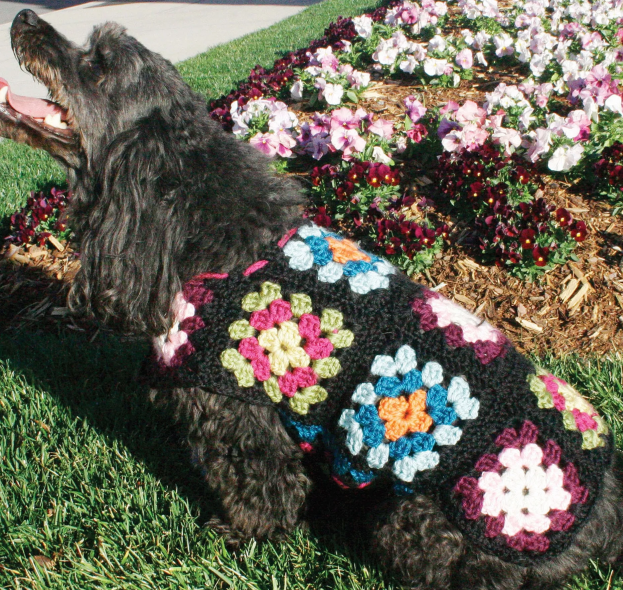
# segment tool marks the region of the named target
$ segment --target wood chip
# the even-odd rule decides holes
[[[569,262],[568,265],[572,271],[575,276],[581,281],[584,282],[585,280],[585,276],[583,272],[576,264]]]
[[[577,288],[579,283],[578,279],[572,278],[559,296],[559,299],[564,303],[571,297]]]
[[[591,334],[589,334],[588,338],[591,339],[595,338],[600,334],[604,327],[603,325]]]
[[[476,302],[468,297],[465,296],[460,294],[455,294],[453,298],[467,305],[474,306],[476,305]]]
[[[65,249],[65,246],[58,241],[59,240],[52,235],[48,237],[48,240],[57,250],[62,251]]]
[[[568,308],[571,309],[575,308],[581,304],[590,290],[591,288],[589,284],[585,282],[581,288],[573,297],[568,304]]]
[[[487,267],[485,267],[469,259],[467,259],[460,261],[460,265],[461,264],[475,270],[484,271],[488,271]]]
[[[516,317],[515,319],[519,325],[531,331],[539,333],[543,331],[543,328],[532,322],[519,317]]]
[[[32,246],[29,250],[28,252],[29,256],[33,259],[39,258],[47,255],[47,251],[44,249],[37,246]]]
[[[443,282],[430,289],[430,290],[434,291],[438,291],[447,286],[447,283]]]

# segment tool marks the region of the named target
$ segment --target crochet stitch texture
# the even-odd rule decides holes
[[[145,373],[153,387],[196,386],[249,403],[275,406],[290,436],[304,451],[328,458],[331,475],[342,487],[363,487],[376,481],[391,480],[398,494],[423,493],[438,500],[440,507],[471,541],[489,553],[516,564],[533,564],[560,553],[568,546],[598,497],[603,474],[612,459],[612,438],[605,423],[588,402],[567,383],[534,366],[514,350],[502,333],[442,296],[412,282],[385,261],[360,249],[357,244],[309,223],[289,233],[276,245],[266,249],[254,265],[225,274],[203,274],[189,281],[173,303],[173,325],[169,333],[157,340]]]

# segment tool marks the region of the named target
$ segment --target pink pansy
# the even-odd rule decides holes
[[[423,124],[418,123],[412,126],[406,133],[409,138],[416,143],[423,141],[421,140],[429,134],[426,128]]]
[[[552,133],[550,129],[537,128],[535,131],[535,141],[530,146],[526,154],[528,159],[532,162],[536,162],[541,155],[549,151],[551,143],[551,137]]]
[[[490,115],[489,120],[490,126],[495,129],[496,128],[501,128],[505,117],[506,113],[503,109],[499,109],[495,114]]]
[[[292,148],[296,146],[296,140],[289,134],[285,132],[279,132],[273,135],[275,135],[278,143],[277,148],[277,153],[282,157],[290,157],[292,154]]]
[[[468,69],[472,68],[473,64],[473,53],[469,48],[465,48],[456,55],[455,62],[457,65],[464,69]]]
[[[418,100],[414,96],[410,95],[404,99],[404,103],[407,110],[407,114],[413,123],[417,123],[422,116],[427,112],[427,108]]]
[[[339,66],[338,70],[340,74],[344,74],[346,75],[351,74],[354,70],[353,66],[349,64],[344,64]]]
[[[487,112],[481,108],[473,101],[467,100],[456,112],[456,120],[460,123],[476,123],[479,125],[483,125],[486,121]]]
[[[330,132],[341,127],[345,129],[358,129],[361,122],[360,112],[353,113],[352,110],[345,107],[343,107],[333,111],[330,116]]]
[[[252,146],[268,156],[274,156],[280,147],[279,141],[275,134],[269,133],[257,133],[249,142]]]
[[[366,141],[359,135],[355,129],[336,128],[331,134],[331,144],[338,150],[342,150],[345,156],[349,156],[353,151],[358,152],[362,152],[366,146]]]
[[[518,131],[514,129],[510,129],[498,127],[492,136],[494,143],[502,145],[504,148],[506,155],[511,155],[516,147],[517,149],[521,144],[522,140]]]
[[[440,109],[439,114],[443,116],[444,115],[448,113],[453,113],[459,109],[460,105],[456,102],[452,100],[450,100],[445,106]]]
[[[451,131],[444,136],[442,140],[442,145],[445,150],[449,152],[453,152],[457,150],[461,147],[461,131],[454,129],[456,130]]]
[[[472,124],[469,124],[464,127],[461,133],[461,146],[466,148],[469,150],[474,149],[484,144],[489,136],[489,132],[482,128]]]
[[[382,138],[387,140],[391,139],[393,133],[394,127],[392,122],[381,118],[379,118],[370,125],[367,130],[369,132],[377,135]]]
[[[323,88],[319,94],[319,98],[323,98],[328,104],[334,106],[340,104],[344,93],[344,89],[342,85],[338,84],[330,83],[326,83]]]
[[[362,72],[355,70],[347,75],[347,79],[352,88],[359,89],[363,87],[367,87],[370,83],[370,74],[366,72]]]
[[[591,33],[587,32],[579,36],[582,44],[583,49],[588,50],[592,50],[600,47],[604,45],[603,37],[597,32],[595,31]]]

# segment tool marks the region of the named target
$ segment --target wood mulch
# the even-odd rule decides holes
[[[502,329],[522,351],[560,355],[571,353],[620,355],[623,350],[623,218],[611,216],[611,208],[608,204],[591,199],[582,185],[555,181],[545,176],[544,196],[550,202],[568,209],[575,218],[585,221],[590,231],[587,239],[575,249],[580,262],[570,262],[547,273],[535,283],[520,281],[495,266],[483,266],[473,259],[469,250],[458,244],[442,253],[432,268],[414,279],[434,288]],[[68,286],[79,268],[79,261],[70,245],[59,244],[55,247],[49,244],[44,248],[0,248],[0,331],[24,326],[56,330],[60,328],[98,333],[95,326],[68,313],[65,300]],[[407,81],[376,80],[359,106],[384,118],[398,121],[404,118],[404,98],[412,93],[430,107],[446,104],[450,99],[461,103],[468,99],[483,104],[486,92],[493,90],[498,83],[517,84],[523,79],[519,68],[508,68],[501,72],[492,68],[476,67],[473,81],[463,80],[459,88],[448,89],[417,85]],[[301,110],[299,105],[297,110],[303,120],[312,114]],[[461,229],[458,225],[453,232],[456,238]],[[414,216],[423,214],[415,207]],[[427,182],[425,172],[420,178]]]

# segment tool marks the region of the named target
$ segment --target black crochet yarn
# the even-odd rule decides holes
[[[457,444],[434,447],[439,456],[439,465],[417,472],[412,482],[397,485],[403,493],[422,493],[438,499],[444,513],[474,544],[506,561],[523,565],[539,563],[561,553],[569,546],[599,495],[604,472],[610,465],[613,449],[611,436],[601,448],[582,450],[582,438],[579,432],[565,430],[560,412],[555,409],[540,409],[527,379],[535,373],[535,367],[512,348],[485,365],[478,358],[471,347],[450,347],[442,329],[423,330],[411,303],[424,297],[424,287],[410,281],[401,273],[390,274],[388,288],[378,288],[364,294],[354,292],[345,277],[331,284],[318,280],[317,265],[304,271],[292,270],[282,248],[275,246],[264,251],[260,257],[268,263],[247,275],[239,268],[225,278],[206,275],[197,281],[212,299],[197,311],[206,326],[189,334],[193,350],[177,368],[165,368],[154,355],[145,371],[153,388],[201,386],[210,391],[256,405],[273,405],[259,380],[251,387],[240,387],[234,374],[223,366],[220,356],[224,350],[238,347],[238,342],[230,338],[228,328],[235,321],[249,318],[249,313],[242,308],[243,297],[259,290],[266,281],[281,286],[282,298],[287,301],[292,294],[305,293],[311,298],[314,314],[320,314],[323,309],[337,309],[344,317],[344,327],[355,335],[351,346],[333,350],[332,355],[340,361],[341,369],[337,376],[319,381],[329,392],[326,400],[312,405],[305,415],[293,412],[285,396],[278,405],[287,430],[296,441],[332,457],[333,469],[339,461],[350,463],[349,471],[340,473],[340,483],[354,487],[362,483],[355,475],[370,473],[370,480],[398,480],[389,463],[379,469],[370,468],[361,454],[353,457],[347,449],[347,431],[338,425],[343,410],[354,407],[351,397],[358,384],[377,380],[370,370],[376,355],[394,356],[401,346],[407,344],[416,352],[418,368],[431,361],[443,366],[444,379],[441,385],[447,389],[451,376],[461,376],[468,382],[472,397],[480,401],[478,418],[453,422],[463,431]],[[508,428],[519,429],[527,421],[538,429],[537,443],[542,446],[552,439],[561,449],[560,468],[570,463],[576,468],[581,486],[589,493],[583,503],[572,504],[568,511],[574,518],[573,526],[561,531],[547,531],[549,546],[545,551],[518,550],[509,546],[502,534],[490,539],[485,535],[485,519],[467,520],[456,485],[464,475],[479,478],[475,466],[481,456],[500,452],[494,441]],[[310,427],[320,433],[310,444],[300,433]]]

